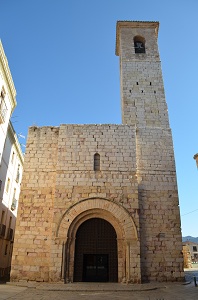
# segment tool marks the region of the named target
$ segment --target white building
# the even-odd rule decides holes
[[[16,101],[16,92],[12,78],[8,64],[1,41],[0,42],[0,162],[1,162],[3,150],[7,134],[7,131],[10,118],[17,104]]]
[[[23,164],[23,154],[15,132],[10,121],[11,116],[16,105],[16,92],[5,54],[3,48],[1,41],[0,43],[0,280],[9,278],[13,243],[15,226],[17,213],[18,201],[20,190],[20,185],[22,176]]]

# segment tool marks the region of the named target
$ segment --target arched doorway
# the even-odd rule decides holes
[[[140,250],[140,245],[137,228],[133,218],[129,212],[121,205],[110,200],[102,198],[87,198],[89,199],[84,199],[73,205],[68,209],[65,212],[62,216],[57,227],[55,244],[59,245],[57,248],[57,255],[60,255],[62,250],[62,259],[57,267],[57,271],[61,270],[61,275],[65,282],[65,283],[77,281],[76,276],[74,273],[75,251],[77,231],[83,223],[91,219],[98,218],[104,220],[111,224],[116,233],[117,243],[116,242],[117,250],[117,264],[118,282],[135,282],[133,283],[141,282]],[[81,259],[81,280],[82,282],[83,264]],[[138,217],[138,215],[134,215],[134,219]],[[112,279],[109,275],[109,281]]]
[[[118,282],[118,266],[117,243],[117,238],[115,230],[111,224],[105,220],[101,218],[92,218],[83,222],[79,227],[76,234],[75,250],[74,267],[74,281],[81,282],[79,281],[100,282]]]

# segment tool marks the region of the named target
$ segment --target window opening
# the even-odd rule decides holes
[[[5,250],[4,255],[7,255],[8,251],[8,244],[5,245]]]
[[[97,153],[95,153],[94,156],[94,171],[100,171],[100,155]]]
[[[11,162],[13,165],[15,154],[14,150],[12,154]]]
[[[0,94],[0,123],[4,123],[6,118],[7,112],[7,107],[5,101],[5,92],[3,88]]]
[[[20,165],[18,164],[17,172],[16,177],[16,182],[19,182],[20,176]]]
[[[12,217],[10,215],[9,224],[9,228],[11,228],[12,222]]]
[[[8,193],[9,192],[10,182],[10,178],[8,178],[6,188],[6,192]]]
[[[145,39],[143,37],[137,36],[134,38],[134,43],[135,53],[145,53]]]
[[[16,194],[16,188],[14,188],[13,197],[12,201],[11,208],[12,211],[16,209],[17,205]]]
[[[1,220],[1,224],[5,223],[4,222],[5,215],[5,211],[3,210],[2,209]]]

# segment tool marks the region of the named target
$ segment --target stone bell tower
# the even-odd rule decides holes
[[[157,42],[159,23],[157,22],[128,22],[122,21],[117,23],[116,54],[120,56],[121,90],[122,112],[122,120],[123,124],[132,124],[138,127],[159,127],[168,128],[169,126],[166,101],[165,102],[164,88]]]
[[[160,60],[157,42],[159,23],[157,22],[117,21],[116,49],[116,54],[120,56],[120,76],[121,88],[122,120],[123,124],[134,125],[136,129],[136,174],[138,182],[138,195],[140,211],[140,229],[141,263],[142,277],[143,281],[152,280],[183,280],[183,267],[181,229],[175,165],[171,130],[169,124]]]

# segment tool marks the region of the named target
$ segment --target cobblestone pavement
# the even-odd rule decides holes
[[[198,272],[190,271],[186,272],[187,280],[191,280],[185,284],[179,283],[158,283],[134,285],[132,284],[127,285],[115,283],[108,283],[104,284],[94,283],[79,283],[65,284],[61,283],[57,284],[43,283],[14,283],[0,284],[0,300],[4,299],[15,300],[65,300],[79,300],[80,297],[83,300],[99,300],[103,299],[114,300],[120,299],[125,300],[184,300],[188,299],[191,300],[198,300],[198,287],[195,287],[193,278]]]

